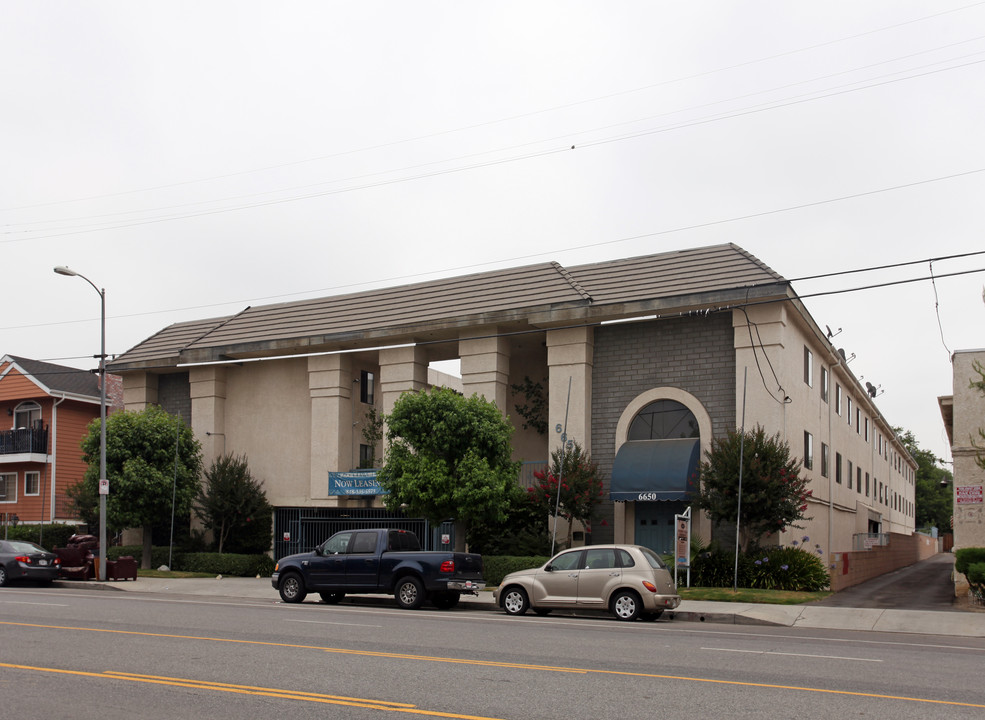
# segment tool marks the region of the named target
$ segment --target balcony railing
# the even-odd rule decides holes
[[[22,428],[4,431],[0,431],[0,455],[23,454],[46,454],[48,446],[48,427],[33,427],[31,428]]]

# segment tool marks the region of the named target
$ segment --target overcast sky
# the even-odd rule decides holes
[[[934,275],[938,279],[806,299],[817,324],[831,326],[856,375],[882,388],[876,403],[890,422],[913,431],[921,445],[950,460],[936,397],[953,392],[949,351],[985,347],[983,291],[985,255],[949,256],[985,252],[985,2],[880,0],[826,2],[331,2],[0,2],[0,77],[4,110],[0,121],[0,255],[7,292],[0,328],[0,352],[91,368],[99,348],[99,298],[83,280],[55,275],[53,265],[68,265],[107,290],[107,352],[118,355],[172,322],[230,314],[248,306],[349,292],[549,260],[569,265],[731,242],[752,253],[808,295]],[[810,280],[797,278],[915,261],[905,268]]]

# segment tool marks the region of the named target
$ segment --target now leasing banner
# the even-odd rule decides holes
[[[329,472],[329,486],[328,495],[333,496],[372,495],[380,495],[387,494],[377,481],[375,470],[358,472]]]

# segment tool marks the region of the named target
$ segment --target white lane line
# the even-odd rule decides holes
[[[67,607],[69,606],[66,604],[46,603],[36,602],[14,601],[0,601],[0,604],[7,604],[30,605],[38,606],[61,607]]]
[[[700,649],[705,650],[721,652],[728,652],[752,654],[785,656],[792,657],[800,657],[820,659],[851,660],[863,662],[873,662],[880,663],[884,660],[866,658],[839,656],[779,652],[771,651],[746,650],[725,648],[719,648],[703,647]]]
[[[339,625],[361,627],[366,627],[381,628],[384,626],[365,624],[349,623],[325,621],[305,620],[293,620],[289,619],[284,621],[286,622],[315,624],[332,625]]]

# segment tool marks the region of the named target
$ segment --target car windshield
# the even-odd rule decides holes
[[[648,548],[643,547],[641,548],[642,553],[653,569],[666,569],[666,565],[654,551]]]
[[[47,552],[41,547],[33,543],[24,541],[8,541],[8,544],[12,551],[18,553],[42,553]]]

